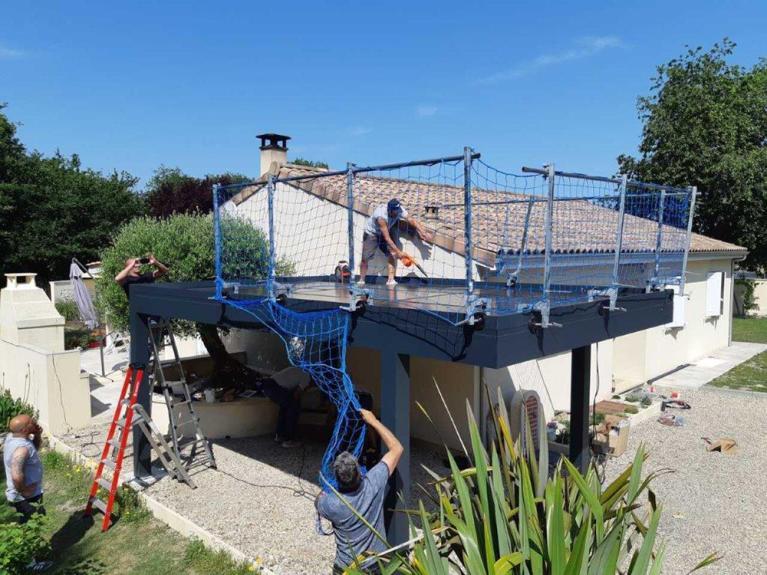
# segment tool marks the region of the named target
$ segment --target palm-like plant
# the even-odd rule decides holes
[[[434,480],[426,490],[437,510],[428,514],[421,501],[418,510],[409,513],[420,524],[421,534],[411,546],[381,554],[376,563],[383,574],[422,575],[452,575],[458,573],[471,575],[542,574],[561,575],[656,574],[661,572],[665,546],[656,544],[661,508],[649,486],[659,472],[641,477],[646,451],[640,446],[631,465],[609,485],[603,488],[593,467],[583,476],[570,461],[562,458],[549,481],[538,482],[534,449],[523,454],[511,435],[508,417],[500,393],[494,420],[494,439],[488,449],[483,445],[471,408],[467,405],[472,452],[466,454],[472,466],[461,470],[448,449],[451,474],[444,478],[432,473]],[[715,561],[717,557],[713,553],[692,570],[696,570]],[[348,573],[363,573],[359,567],[349,567]]]

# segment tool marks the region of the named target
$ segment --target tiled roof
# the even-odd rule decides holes
[[[461,255],[465,253],[463,209],[463,187],[382,177],[361,173],[355,175],[354,211],[369,216],[376,207],[394,197],[398,198],[411,215],[419,219],[425,227],[435,233],[434,244]],[[529,222],[525,246],[529,253],[543,253],[546,201],[529,201],[533,196],[473,189],[473,224],[474,259],[492,267],[498,250],[505,246],[515,250],[521,247],[526,218]],[[554,214],[553,253],[614,253],[619,212],[583,200],[555,201]],[[629,252],[651,251],[655,249],[657,222],[625,214],[622,250]],[[345,174],[341,174],[290,182],[304,191],[342,206],[347,207],[347,184]],[[720,254],[745,256],[745,248],[698,234],[692,234],[690,252]],[[686,230],[666,225],[663,229],[662,250],[678,250],[683,243]],[[279,177],[321,175],[325,170],[288,164],[280,169]],[[232,201],[239,204],[263,187],[253,186],[242,190]],[[438,206],[438,213],[436,218],[426,210],[426,206]]]

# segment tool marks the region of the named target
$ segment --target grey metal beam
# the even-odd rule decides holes
[[[149,360],[149,335],[148,316],[139,313],[136,308],[135,301],[131,298],[129,319],[130,335],[130,364],[135,368],[144,368],[144,375],[140,385],[137,401],[151,417],[151,410],[152,404],[151,399],[152,391],[149,384],[147,369]],[[133,431],[133,450],[134,474],[137,479],[147,478],[151,477],[151,446],[139,426],[134,426]]]
[[[403,445],[404,452],[396,471],[390,478],[389,491],[385,503],[385,510],[399,510],[406,508],[410,495],[411,476],[410,469],[410,356],[387,349],[381,351],[381,419],[383,424],[388,427]],[[387,511],[386,516],[387,537],[390,544],[396,545],[408,539],[408,525],[407,516],[400,511]]]
[[[584,474],[588,468],[590,457],[589,425],[591,354],[591,346],[582,346],[572,350],[571,357],[571,401],[570,438],[568,458]]]

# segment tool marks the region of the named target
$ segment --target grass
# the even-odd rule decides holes
[[[749,360],[739,365],[728,372],[717,378],[709,384],[716,387],[763,392],[767,392],[767,351],[755,356]]]
[[[99,531],[103,515],[95,514],[94,521],[83,517],[82,511],[91,482],[90,471],[55,452],[47,451],[42,455],[45,471],[45,505],[48,515],[46,533],[51,541],[51,557],[55,565],[47,573],[58,575],[172,575],[180,574],[201,575],[250,575],[257,571],[254,567],[236,563],[227,553],[212,551],[197,540],[188,540],[152,518],[149,512],[142,507],[136,494],[126,487],[121,490],[117,508],[121,516],[106,534]],[[0,521],[8,518],[10,508],[4,505],[0,512]]]
[[[760,343],[767,343],[767,318],[733,318],[732,335],[733,341]]]

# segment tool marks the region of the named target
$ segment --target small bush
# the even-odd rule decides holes
[[[49,543],[43,536],[46,521],[46,517],[39,515],[35,515],[25,524],[20,524],[16,521],[0,524],[0,574],[13,574],[24,573],[27,565],[33,560],[40,557],[49,550]]]
[[[66,350],[77,349],[86,349],[91,339],[91,330],[84,328],[65,328],[64,333],[64,345]]]
[[[639,412],[639,410],[636,406],[632,405],[627,405],[624,411],[624,412],[628,414],[635,414]]]
[[[76,304],[73,300],[66,300],[64,301],[60,301],[55,303],[55,307],[58,312],[67,322],[78,321],[80,318],[79,310]]]
[[[19,399],[14,399],[11,395],[9,390],[3,390],[0,394],[0,434],[4,434],[8,432],[8,426],[11,419],[20,414],[26,414],[38,419],[38,412],[34,407]]]

